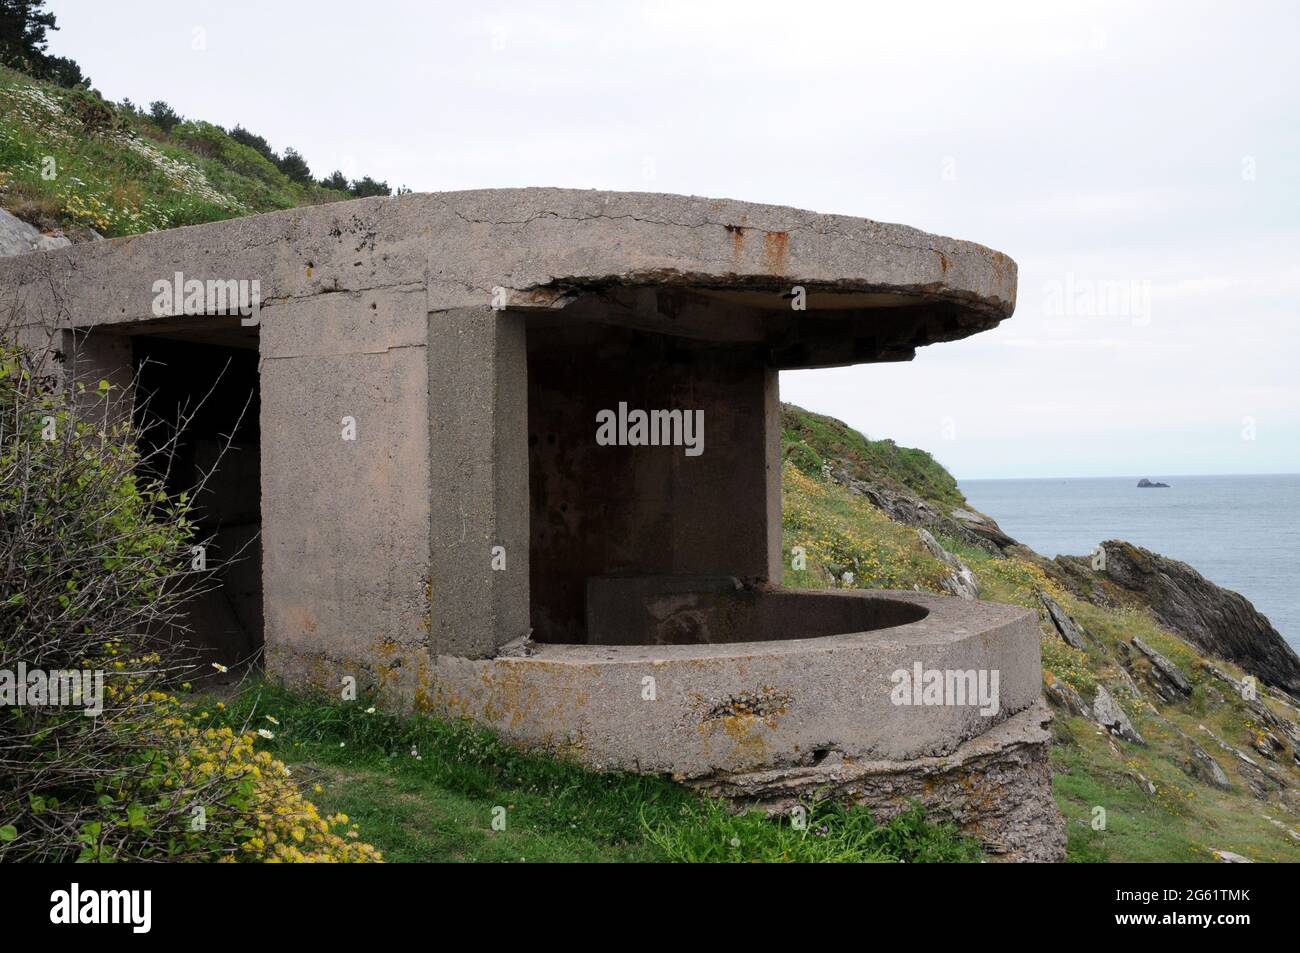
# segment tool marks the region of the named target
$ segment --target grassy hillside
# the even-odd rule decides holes
[[[75,236],[79,228],[91,228],[107,238],[222,219],[246,214],[347,199],[348,193],[291,180],[261,153],[236,141],[215,125],[200,121],[184,121],[167,133],[145,116],[79,89],[66,89],[0,66],[0,207],[44,229],[65,228]]]
[[[666,780],[624,775],[598,775],[547,757],[517,753],[481,729],[426,718],[403,719],[308,699],[261,686],[240,695],[222,716],[237,722],[273,715],[280,724],[270,748],[302,781],[320,788],[312,795],[323,810],[347,814],[389,859],[770,861],[779,860],[970,860],[978,855],[973,844],[948,827],[931,825],[915,813],[878,828],[864,811],[818,806],[807,832],[753,814],[737,818]],[[1092,637],[1088,652],[1069,647],[1044,620],[1041,645],[1045,680],[1069,686],[1090,700],[1099,684],[1107,686],[1147,743],[1143,746],[1113,737],[1089,719],[1057,710],[1053,743],[1054,793],[1068,824],[1067,858],[1077,862],[1212,862],[1223,849],[1260,861],[1300,861],[1300,844],[1287,831],[1300,829],[1300,814],[1286,791],[1256,797],[1244,762],[1216,746],[1213,736],[1253,755],[1260,731],[1245,703],[1209,674],[1195,650],[1140,609],[1106,610],[1075,598],[1055,582],[1031,553],[1003,558],[947,538],[939,540],[977,573],[983,598],[1042,610],[1038,592],[1049,592]],[[915,530],[896,523],[837,483],[806,473],[788,459],[783,470],[785,552],[802,545],[808,569],[786,572],[786,584],[809,588],[844,586],[843,572],[854,571],[853,587],[940,589],[944,566],[920,544]],[[1129,677],[1118,661],[1135,635],[1185,671],[1195,687],[1187,700],[1167,705],[1148,689],[1137,699],[1123,689]],[[1196,739],[1226,774],[1232,789],[1222,791],[1189,774],[1189,737]],[[836,443],[810,447],[852,465],[881,467],[880,459],[852,461],[844,426],[821,417]],[[1294,790],[1300,775],[1285,756],[1272,762],[1256,757]],[[495,807],[506,807],[507,830],[491,829]],[[1150,665],[1130,664],[1139,684]],[[1216,660],[1216,666],[1240,678],[1240,670]],[[918,485],[910,467],[896,477]]]
[[[806,473],[819,476],[822,464],[843,468],[854,478],[893,486],[902,485],[927,500],[958,507],[967,505],[955,479],[925,450],[901,447],[890,439],[870,440],[837,419],[812,413],[790,404],[782,404],[782,435],[784,456]]]
[[[1065,684],[1091,700],[1098,683],[1106,686],[1148,744],[1142,745],[1115,738],[1087,718],[1056,711],[1053,754],[1055,796],[1068,824],[1068,858],[1078,861],[1210,861],[1215,850],[1229,850],[1257,861],[1300,861],[1300,813],[1296,795],[1300,782],[1293,752],[1281,752],[1271,761],[1257,753],[1261,727],[1243,700],[1210,675],[1196,649],[1160,626],[1143,606],[1111,611],[1075,598],[1044,571],[1045,562],[1028,550],[1005,557],[942,536],[938,541],[969,565],[979,580],[983,600],[1021,604],[1040,613],[1044,679]],[[785,406],[784,541],[787,568],[796,544],[806,551],[807,569],[786,571],[786,584],[808,588],[844,586],[843,573],[852,570],[856,588],[914,588],[937,591],[944,568],[921,544],[915,530],[893,522],[864,499],[802,464],[808,452],[873,479],[904,484],[939,508],[965,504],[953,479],[927,454],[864,438],[837,421]],[[1124,689],[1130,676],[1119,663],[1135,635],[1178,666],[1195,686],[1188,699],[1167,704],[1147,687],[1137,699]],[[1092,637],[1088,652],[1066,645],[1047,621],[1038,594],[1041,590],[1053,596]],[[1191,777],[1189,737],[1196,740],[1225,772],[1233,789],[1224,791]],[[1283,781],[1287,788],[1257,798],[1250,783],[1259,776],[1235,754],[1219,748],[1215,737],[1242,751]],[[1138,683],[1151,666],[1140,658],[1130,664]],[[1265,701],[1276,714],[1294,719],[1296,714],[1273,700]],[[1242,670],[1216,659],[1214,665],[1240,679]],[[1093,829],[1098,807],[1105,810],[1105,830]]]

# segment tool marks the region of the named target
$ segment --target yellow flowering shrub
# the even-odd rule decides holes
[[[358,831],[345,814],[322,815],[297,787],[286,764],[257,749],[257,734],[251,730],[237,731],[228,726],[202,728],[174,697],[158,694],[152,701],[160,708],[160,726],[175,753],[159,775],[163,804],[190,790],[208,791],[202,828],[187,832],[191,840],[206,847],[212,858],[224,861],[307,862],[379,862],[383,857],[373,846],[360,840]]]

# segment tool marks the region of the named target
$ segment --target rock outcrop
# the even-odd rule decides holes
[[[917,533],[926,549],[950,570],[941,581],[944,591],[963,599],[979,599],[978,581],[974,573],[966,563],[942,547],[928,530],[918,527]]]
[[[1092,711],[1095,721],[1116,736],[1138,744],[1145,744],[1143,737],[1138,733],[1125,713],[1104,686],[1098,685],[1096,696],[1092,705]]]
[[[1053,597],[1045,592],[1039,591],[1039,598],[1047,612],[1049,620],[1062,639],[1073,648],[1083,651],[1087,649],[1086,635],[1083,630]]]
[[[1153,649],[1139,638],[1135,636],[1131,642],[1132,646],[1148,659],[1152,667],[1152,683],[1160,697],[1167,701],[1174,701],[1191,695],[1194,687],[1187,676],[1173,663],[1163,655]]]
[[[1108,608],[1137,602],[1148,606],[1158,621],[1187,640],[1201,652],[1234,662],[1263,682],[1294,694],[1300,693],[1300,658],[1262,614],[1242,595],[1214,584],[1188,565],[1119,540],[1109,540],[1101,544],[1105,554],[1105,571],[1094,572],[1085,558],[1059,556],[1054,564],[1063,582],[1082,597]]]
[[[826,466],[823,471],[827,478],[847,488],[852,494],[863,496],[874,506],[894,521],[912,527],[925,529],[1000,556],[1004,548],[1018,545],[1017,541],[1003,533],[994,520],[982,514],[954,507],[949,513],[943,512],[937,504],[930,503],[904,487],[859,479],[842,467]]]
[[[1051,794],[1049,709],[1042,700],[966,743],[949,755],[905,762],[830,760],[814,765],[747,773],[734,773],[686,782],[694,788],[765,808],[772,814],[784,814],[799,804],[830,797],[867,806],[878,819],[888,819],[919,802],[933,819],[953,822],[964,832],[977,838],[995,860],[1048,862],[1064,860],[1065,824]]]
[[[48,235],[4,210],[0,208],[0,257],[30,254],[34,252],[61,247],[72,244],[70,240],[62,235]]]

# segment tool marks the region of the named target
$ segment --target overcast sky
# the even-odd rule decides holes
[[[516,186],[555,186],[682,193],[774,203],[903,223],[993,246],[1020,263],[1019,308],[1000,328],[965,341],[922,349],[913,363],[782,374],[782,398],[842,418],[869,435],[929,449],[960,478],[1300,472],[1300,5],[1292,3],[842,3],[567,3],[232,2],[49,0],[60,24],[49,49],[77,60],[106,98],[167,101],[186,116],[247,128],[303,153],[318,177],[336,168],[424,191]]]

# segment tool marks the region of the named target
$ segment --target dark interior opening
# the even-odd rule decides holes
[[[203,660],[234,666],[258,659],[263,643],[263,617],[260,532],[260,460],[258,351],[253,349],[145,336],[133,338],[133,355],[137,379],[135,418],[141,433],[140,449],[149,459],[142,466],[146,475],[162,479],[169,494],[190,493],[199,541],[208,541],[205,555],[211,576],[188,606],[186,639]]]
[[[756,581],[766,577],[768,501],[765,438],[768,372],[752,348],[683,338],[599,322],[569,320],[529,326],[527,335],[530,517],[530,623],[537,642],[584,644],[589,641],[587,604],[589,581],[612,575],[733,576]],[[621,403],[631,410],[703,412],[703,452],[688,455],[686,445],[602,445],[596,440],[598,412],[617,411]]]
[[[687,645],[809,638],[882,629],[918,621],[927,614],[923,607],[888,599],[783,590],[770,579],[769,547],[779,545],[779,489],[768,480],[779,465],[779,448],[769,445],[769,415],[778,414],[773,376],[761,353],[745,342],[703,340],[568,316],[563,320],[531,320],[527,333],[530,526],[530,625],[538,642],[603,645]],[[703,452],[689,455],[684,445],[608,443],[597,439],[599,413],[629,410],[703,412]]]

